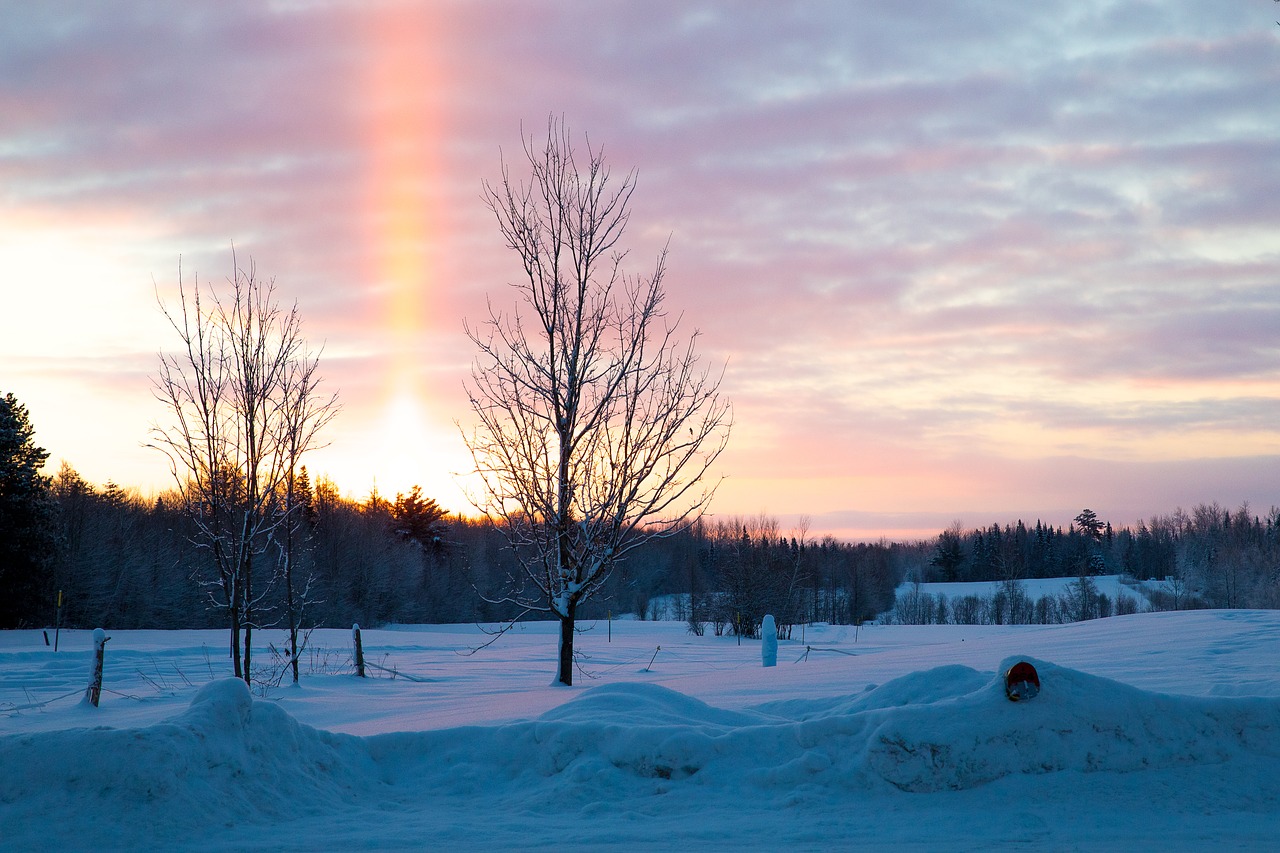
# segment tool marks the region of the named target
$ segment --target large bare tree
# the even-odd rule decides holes
[[[465,437],[483,486],[476,503],[501,521],[524,570],[501,595],[527,612],[544,612],[561,622],[557,681],[572,684],[574,627],[578,606],[601,588],[617,562],[642,542],[676,532],[704,513],[716,486],[701,482],[727,442],[732,411],[718,390],[723,373],[703,367],[695,351],[697,331],[683,339],[664,305],[665,248],[647,275],[626,275],[620,242],[627,225],[635,171],[613,182],[601,151],[586,143],[582,162],[562,119],[550,118],[544,142],[521,138],[530,178],[518,182],[504,161],[500,186],[485,184],[484,195],[507,245],[517,254],[524,274],[515,284],[516,306],[504,313],[489,305],[489,318],[479,327],[466,326],[478,352],[467,388],[477,423]]]
[[[162,354],[153,387],[171,419],[152,428],[152,446],[166,453],[187,513],[194,524],[196,545],[208,555],[213,577],[205,580],[212,605],[227,612],[234,675],[250,681],[252,632],[261,606],[277,574],[273,567],[255,590],[255,578],[268,567],[262,558],[290,521],[292,477],[300,455],[314,445],[316,433],[336,412],[336,397],[323,397],[318,390],[317,357],[306,347],[298,308],[280,309],[273,280],[259,279],[252,263],[242,269],[233,257],[233,272],[224,296],[195,279],[188,288],[179,269],[177,307],[160,306],[182,344],[176,352]]]

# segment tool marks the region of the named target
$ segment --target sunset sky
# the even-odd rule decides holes
[[[28,406],[40,444],[90,480],[157,490],[171,485],[163,456],[142,446],[163,410],[150,391],[160,352],[178,344],[156,302],[175,298],[178,272],[221,283],[231,274],[231,245],[299,307],[326,381],[344,407],[307,465],[355,498],[419,485],[449,510],[467,509],[454,475],[469,467],[457,425],[471,422],[462,383],[475,353],[462,324],[484,318],[486,297],[508,305],[519,269],[481,199],[482,182],[499,180],[503,155],[518,168],[521,133],[543,134],[551,113],[604,149],[616,172],[639,171],[628,238],[633,269],[644,272],[669,240],[668,296],[712,364],[723,364],[735,422],[714,514],[763,514],[848,538],[930,536],[957,519],[967,527],[1026,519],[1064,525],[1085,506],[1118,526],[1210,500],[1263,512],[1280,501],[1280,27],[1272,0],[1071,2],[393,2],[297,0],[164,4],[110,0],[92,3],[6,3],[0,48],[0,388]]]

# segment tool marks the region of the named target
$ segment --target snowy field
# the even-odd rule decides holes
[[[942,594],[952,601],[966,596],[989,597],[1000,591],[1002,584],[998,580],[977,582],[933,582],[916,584],[912,582],[904,582],[896,589],[896,594],[900,597],[918,588],[922,593],[934,596]],[[1097,592],[1106,595],[1114,602],[1121,596],[1129,596],[1145,606],[1146,600],[1143,589],[1156,590],[1164,586],[1163,582],[1154,580],[1125,583],[1122,575],[1103,575],[1090,577]],[[1078,580],[1072,577],[1022,579],[1018,581],[1022,590],[1033,602],[1042,597],[1062,597]]]
[[[636,850],[988,850],[1271,850],[1280,831],[1280,612],[1199,612],[1143,614],[1061,626],[805,627],[804,638],[781,643],[777,668],[761,668],[759,642],[687,634],[683,624],[624,621],[598,624],[578,638],[586,658],[572,688],[553,687],[554,625],[529,623],[474,656],[460,655],[486,638],[473,626],[423,626],[363,632],[364,647],[377,677],[360,680],[351,675],[349,631],[316,631],[301,686],[250,692],[228,678],[224,632],[115,632],[107,644],[105,691],[98,709],[79,703],[90,667],[90,635],[63,631],[56,655],[37,632],[0,632],[0,850]],[[1044,686],[1038,698],[1017,704],[1005,700],[1000,673],[1018,657],[1035,661]],[[263,632],[259,657],[264,663],[280,633]]]

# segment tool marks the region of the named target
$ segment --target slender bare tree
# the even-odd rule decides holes
[[[488,319],[478,328],[466,326],[478,350],[467,391],[478,423],[464,435],[483,486],[476,504],[501,521],[524,570],[500,596],[527,612],[545,612],[561,622],[557,681],[572,684],[574,626],[578,606],[601,588],[617,562],[645,541],[681,530],[704,512],[718,484],[700,485],[727,442],[732,410],[718,390],[723,372],[703,368],[695,351],[696,331],[683,340],[664,306],[665,248],[647,276],[626,275],[619,243],[629,220],[628,206],[637,178],[633,170],[615,184],[602,154],[588,143],[582,164],[563,120],[551,117],[543,143],[521,138],[531,175],[528,181],[515,181],[504,161],[500,186],[485,184],[484,195],[506,243],[519,257],[524,276],[516,283],[517,305],[506,314],[490,306]]]
[[[291,359],[281,377],[280,404],[282,437],[281,450],[284,456],[283,529],[278,538],[280,567],[285,590],[285,604],[289,635],[289,656],[293,683],[299,683],[299,657],[302,650],[299,640],[306,605],[311,602],[312,575],[299,576],[298,567],[303,526],[302,511],[298,491],[299,466],[302,455],[317,446],[317,434],[336,416],[340,408],[336,393],[325,395],[319,389],[321,379],[318,372],[319,356],[304,352]]]
[[[255,590],[255,562],[269,547],[287,516],[281,501],[297,458],[312,442],[316,431],[328,421],[337,400],[316,397],[315,356],[308,351],[297,306],[282,311],[276,299],[274,281],[258,279],[252,263],[241,269],[232,253],[233,269],[226,298],[195,279],[188,289],[179,267],[178,307],[160,306],[182,343],[177,353],[162,353],[153,388],[172,418],[166,425],[153,425],[151,445],[166,454],[187,513],[194,524],[196,545],[207,553],[214,575],[205,581],[212,605],[226,611],[230,630],[230,654],[235,675],[250,681],[252,632],[260,608],[277,576],[274,571]]]

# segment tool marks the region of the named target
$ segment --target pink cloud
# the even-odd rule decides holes
[[[772,494],[820,493],[811,506],[769,506],[776,513],[876,513],[878,501],[919,500],[938,519],[971,505],[990,512],[1069,507],[1086,496],[1034,487],[1029,469],[1059,477],[1082,429],[1108,429],[1138,443],[1143,430],[1257,430],[1274,409],[1262,392],[1206,403],[1203,381],[1274,383],[1280,212],[1274,166],[1280,140],[1266,107],[1276,82],[1273,35],[1254,16],[1183,1],[1153,15],[1098,1],[1061,11],[1031,6],[996,13],[979,4],[821,6],[644,4],[463,3],[303,4],[278,10],[243,1],[161,14],[121,0],[71,12],[23,6],[0,37],[0,73],[11,83],[0,96],[0,212],[38,206],[76,221],[130,212],[157,224],[141,279],[172,285],[178,259],[208,280],[225,278],[231,241],[301,305],[310,337],[326,343],[329,375],[363,419],[380,404],[386,371],[405,362],[452,419],[468,415],[459,387],[471,355],[460,327],[518,274],[479,199],[481,181],[499,178],[500,151],[517,166],[521,128],[536,135],[553,112],[606,148],[617,172],[640,171],[631,236],[635,269],[644,269],[670,239],[669,296],[714,363],[725,359],[743,433],[771,436],[762,446],[730,454],[740,479],[772,477]],[[390,213],[372,189],[379,159],[371,132],[400,109],[433,153],[396,185],[434,224],[408,252],[422,263],[421,341],[388,334],[389,284],[381,270]],[[1181,398],[1118,410],[1073,399],[1080,382],[1184,385]],[[426,72],[390,93],[376,89],[371,71],[390,49],[378,26],[402,26]],[[987,440],[992,422],[1035,424],[1046,435],[1043,466],[1002,459]],[[39,378],[73,396],[92,382],[90,367],[65,364]],[[1191,461],[1127,470],[1174,495]],[[1129,511],[1163,499],[1113,477],[1100,480]],[[1256,495],[1255,485],[1234,462],[1222,461],[1220,481]],[[874,482],[879,495],[808,480],[824,471],[851,484]],[[747,511],[753,494],[745,488],[732,498]]]

